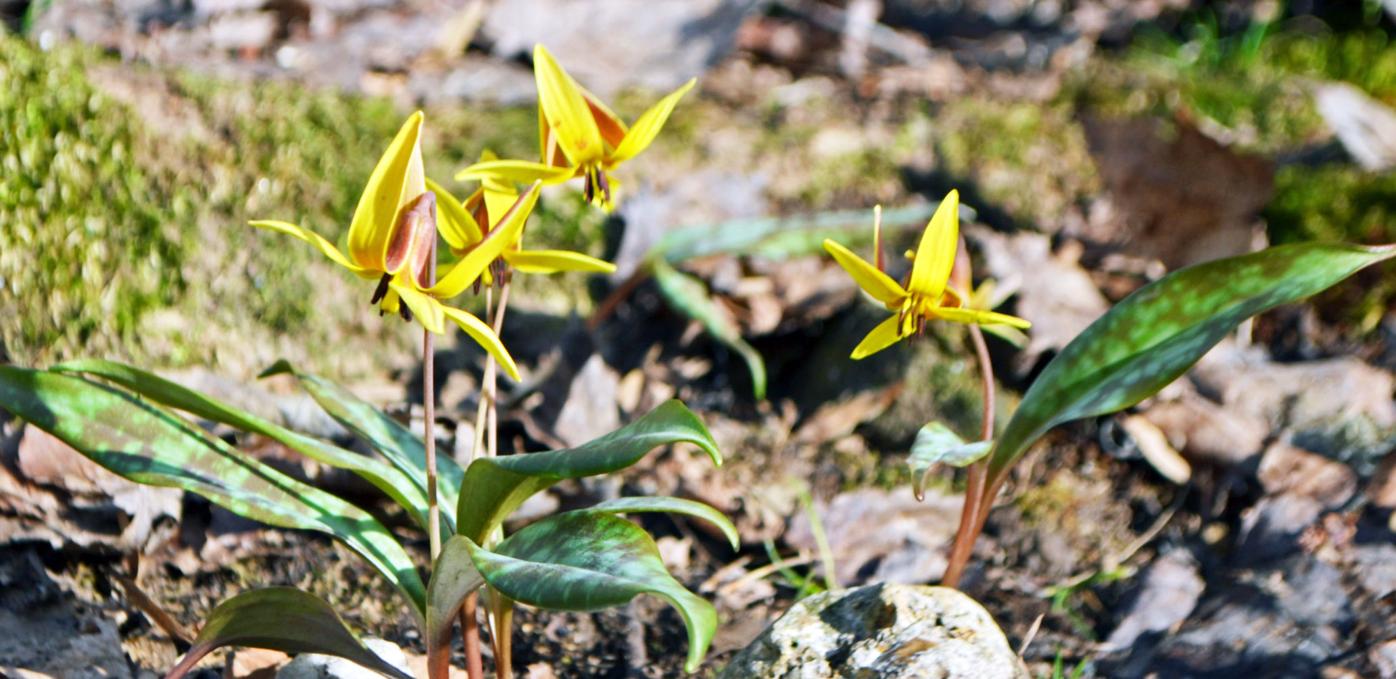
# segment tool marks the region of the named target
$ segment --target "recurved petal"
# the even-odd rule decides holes
[[[394,280],[390,285],[390,289],[398,295],[412,313],[414,318],[425,328],[434,334],[444,334],[443,310],[445,307],[438,301],[412,288],[408,285]]]
[[[305,228],[287,222],[274,220],[256,220],[248,223],[253,226],[280,232],[293,236],[317,247],[323,254],[336,263],[365,278],[375,278],[381,274],[381,270],[374,270],[354,263],[344,256],[337,247],[321,236]]]
[[[530,183],[541,180],[544,184],[562,183],[577,175],[579,169],[575,166],[559,167],[534,162],[517,160],[492,160],[480,162],[458,171],[454,178],[459,181],[479,180],[483,182],[500,181],[515,183]]]
[[[671,114],[678,102],[695,84],[697,80],[691,79],[687,83],[663,98],[640,116],[611,155],[611,163],[622,162],[636,156],[653,142]]]
[[[825,248],[840,266],[845,269],[860,287],[870,295],[890,308],[899,306],[907,296],[907,292],[893,279],[840,244],[827,238],[823,243]]]
[[[913,260],[913,267],[908,287],[910,291],[923,294],[929,298],[938,300],[946,288],[954,263],[958,240],[958,190],[951,190],[942,201],[924,231]]]
[[[576,271],[612,274],[616,269],[614,264],[577,252],[561,250],[508,250],[503,255],[506,262],[519,271],[528,274],[549,274],[561,271]]]
[[[545,47],[539,43],[534,50],[534,67],[541,112],[563,152],[573,165],[583,165],[600,159],[604,151],[603,142],[599,129],[582,92],[570,75],[565,72]]]
[[[482,236],[479,226],[458,200],[443,186],[429,178],[426,180],[427,188],[436,194],[437,223],[438,231],[452,250],[463,250],[481,240]]]
[[[1028,329],[1032,324],[1024,319],[1009,315],[996,312],[976,309],[938,307],[933,309],[931,313],[936,317],[955,322],[970,324],[989,325],[1004,325],[1020,329]]]
[[[1027,345],[1029,339],[1027,335],[1020,330],[1010,326],[998,324],[981,325],[982,330],[987,333],[992,334],[1007,342],[1017,348],[1021,348]]]
[[[382,270],[388,241],[394,229],[399,208],[425,191],[419,140],[424,117],[420,110],[408,118],[376,165],[356,207],[349,231],[348,244],[350,258],[360,266]]]
[[[442,309],[446,317],[453,321],[463,329],[474,341],[491,354],[510,377],[516,381],[521,379],[516,364],[501,341],[491,328],[477,317],[463,310],[443,305]]]
[[[902,337],[899,331],[898,315],[891,315],[868,333],[852,352],[851,359],[859,360],[876,353],[894,344]]]
[[[437,299],[449,299],[458,295],[471,285],[492,262],[503,254],[508,247],[519,240],[524,225],[538,199],[541,184],[536,181],[492,227],[481,241],[444,275],[438,283],[426,292]]]

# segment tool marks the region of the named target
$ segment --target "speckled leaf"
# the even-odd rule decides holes
[[[451,629],[467,596],[482,586],[485,582],[474,565],[466,539],[458,535],[445,541],[434,566],[428,587],[426,619],[426,637],[429,665],[439,666],[449,662]],[[430,676],[446,676],[433,672]]]
[[[626,604],[637,595],[649,593],[664,598],[677,609],[686,624],[689,640],[689,651],[685,667],[688,672],[696,671],[704,656],[717,626],[714,606],[686,589],[667,572],[654,541],[636,524],[606,513],[580,511],[564,513],[531,524],[500,543],[492,552],[468,543],[475,566],[490,586],[512,599],[546,609],[588,611]]]
[[[79,360],[55,366],[54,371],[89,374],[107,380],[146,398],[204,419],[229,425],[245,431],[258,433],[279,442],[309,458],[330,466],[352,471],[385,493],[411,514],[421,527],[426,528],[426,497],[423,489],[409,479],[399,470],[381,461],[290,430],[247,412],[138,368],[105,360]]]
[[[1246,318],[1324,290],[1362,268],[1396,255],[1396,246],[1368,247],[1340,244],[1310,243],[1277,247],[1242,256],[1208,262],[1174,272],[1128,296],[1069,343],[1035,380],[998,440],[991,462],[991,476],[997,478],[1038,438],[1051,427],[1075,419],[1113,412],[1140,402],[1183,374],[1207,351]]]
[[[388,531],[368,513],[339,498],[291,478],[247,456],[178,417],[113,388],[68,375],[0,365],[0,408],[54,435],[105,468],[137,483],[180,488],[197,494],[237,514],[275,526],[324,532],[341,540],[367,560],[405,594],[419,614],[425,605],[425,589],[410,558]]]
[[[656,447],[682,442],[693,443],[707,452],[716,465],[721,465],[722,459],[715,442],[699,418],[677,400],[671,400],[624,427],[575,448],[490,458],[476,458],[466,471],[457,514],[459,533],[479,543],[529,497],[561,480],[611,473],[630,466]]]
[[[766,371],[763,359],[759,352],[742,338],[740,330],[728,314],[724,313],[710,296],[706,287],[700,280],[688,274],[678,271],[661,259],[651,261],[652,272],[662,295],[671,308],[699,322],[708,334],[737,353],[747,365],[752,382],[754,396],[758,400],[764,399],[766,390]]]
[[[914,493],[918,500],[923,497],[925,482],[929,473],[939,465],[945,464],[956,467],[965,467],[985,457],[990,452],[992,441],[979,441],[967,443],[948,427],[941,422],[931,422],[922,427],[917,434],[908,460],[911,470]]]
[[[289,654],[315,653],[345,658],[363,667],[396,679],[413,679],[410,675],[383,660],[360,642],[328,604],[314,595],[289,587],[273,587],[245,592],[223,602],[212,611],[191,648],[164,679],[177,679],[185,675],[206,655],[219,648],[233,646],[278,650]]]
[[[317,403],[338,422],[369,444],[417,485],[425,497],[426,485],[426,458],[424,444],[410,430],[375,406],[359,398],[343,387],[322,377],[296,370],[290,363],[282,359],[262,373],[262,377],[286,373],[293,374]],[[437,455],[437,463],[440,482],[439,497],[443,506],[454,506],[457,501],[456,494],[463,476],[463,470],[449,456]],[[445,529],[452,530],[450,519],[446,516]]]
[[[739,536],[736,528],[726,516],[716,509],[704,503],[674,497],[633,496],[618,498],[602,502],[576,511],[583,512],[617,514],[651,513],[667,513],[687,515],[707,522],[720,530],[734,549],[739,548]]]

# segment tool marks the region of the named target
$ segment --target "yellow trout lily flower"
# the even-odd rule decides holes
[[[475,255],[452,266],[439,281],[431,284],[429,265],[442,216],[435,194],[427,189],[420,144],[424,115],[417,111],[406,121],[375,166],[355,210],[348,233],[348,255],[319,234],[298,225],[278,220],[255,220],[250,225],[291,235],[315,246],[332,261],[364,279],[379,281],[369,303],[378,305],[381,313],[399,314],[409,321],[415,317],[430,332],[444,334],[444,320],[449,318],[498,360],[509,374],[518,380],[517,366],[493,330],[476,316],[441,303],[469,287],[506,246],[508,234],[518,232],[537,198],[537,186],[515,204],[502,237],[482,244]]]
[[[503,217],[520,198],[512,182],[496,177],[486,177],[475,191],[462,202],[457,202],[447,190],[429,181],[430,188],[442,198],[441,213],[444,218],[440,225],[442,236],[456,257],[465,257],[499,229]],[[612,274],[616,268],[614,264],[581,253],[564,250],[527,250],[522,247],[523,232],[519,230],[507,244],[498,258],[482,275],[484,284],[491,284],[495,278],[513,269],[529,274],[547,274],[568,271]],[[487,162],[495,160],[494,153],[484,151],[482,161]]]
[[[907,337],[923,332],[926,321],[936,319],[968,324],[1005,325],[1016,328],[1027,328],[1031,323],[1020,318],[986,310],[965,307],[969,295],[949,285],[958,245],[958,192],[952,190],[941,203],[929,222],[913,255],[912,269],[905,288],[877,267],[867,262],[839,243],[826,239],[823,246],[864,291],[895,313],[872,330],[853,351],[851,356],[854,360],[865,358]]]
[[[653,142],[680,99],[696,84],[691,80],[662,99],[639,117],[632,126],[627,127],[611,109],[577,83],[541,44],[534,48],[534,67],[539,99],[540,162],[509,160],[489,160],[467,167],[456,175],[456,181],[481,180],[491,177],[522,183],[540,180],[547,184],[561,183],[578,176],[584,177],[583,196],[589,201],[611,210],[617,182],[607,177],[619,164],[636,156]]]

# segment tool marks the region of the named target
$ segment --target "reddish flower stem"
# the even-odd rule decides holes
[[[952,547],[946,572],[942,580],[943,586],[958,587],[960,579],[972,553],[973,546],[987,518],[989,493],[984,493],[988,474],[988,460],[983,460],[969,465],[962,514]],[[976,325],[970,325],[969,329],[976,353],[982,381],[983,415],[981,425],[981,440],[992,440],[994,431],[995,405],[995,391],[993,370],[987,346],[980,328]]]

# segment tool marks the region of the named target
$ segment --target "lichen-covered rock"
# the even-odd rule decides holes
[[[381,675],[346,659],[326,655],[309,653],[300,655],[277,671],[276,679],[381,679]],[[405,672],[411,673],[407,657],[400,647],[386,640],[374,638],[361,639],[365,646],[384,660],[392,664]]]
[[[941,587],[879,584],[838,592],[827,592],[799,601],[729,663],[720,676],[724,679],[763,677],[786,679],[856,678],[861,679],[925,679],[967,677],[982,679],[1020,679],[1029,675],[988,612],[975,601],[957,590]]]

